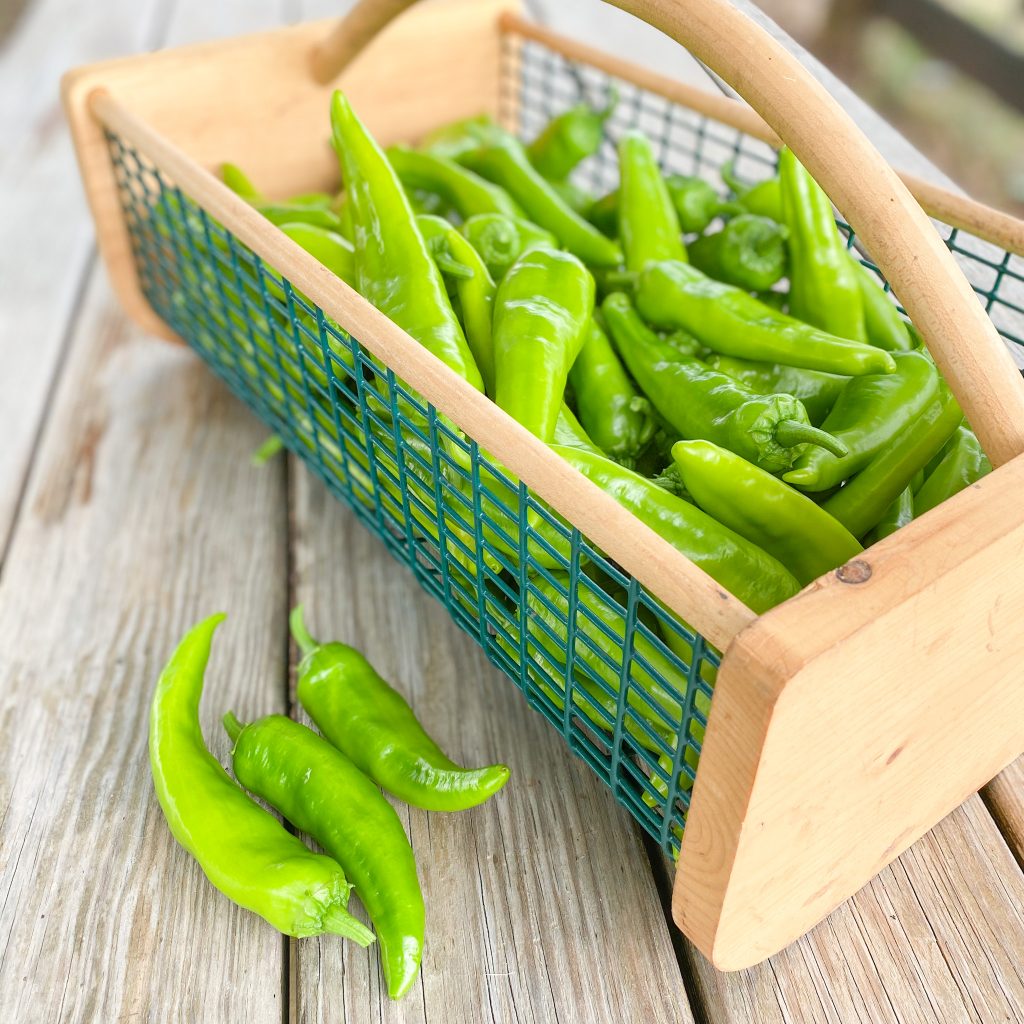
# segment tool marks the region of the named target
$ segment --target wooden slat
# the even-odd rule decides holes
[[[0,250],[0,336],[3,348],[0,388],[0,561],[18,506],[37,436],[86,274],[94,256],[93,228],[80,190],[73,179],[73,163],[66,129],[58,107],[53,83],[69,64],[98,59],[120,51],[136,51],[153,42],[165,0],[110,0],[99,5],[89,0],[38,0],[23,12],[3,42],[0,76],[0,216],[3,240]],[[75,31],[53,31],[58,21],[75,25]]]
[[[196,864],[171,838],[153,794],[147,755],[147,706],[158,672],[186,627],[219,608],[231,613],[217,640],[202,714],[206,737],[219,756],[228,750],[217,719],[229,705],[283,707],[285,523],[281,472],[255,472],[247,457],[265,433],[187,351],[153,343],[128,327],[99,275],[89,290],[30,485],[0,586],[0,970],[0,1021],[115,1021],[162,1015],[171,1006],[186,1020],[280,1021],[281,936],[256,917],[231,905],[206,882]]]
[[[329,940],[293,944],[295,1020],[302,1022],[424,1021],[451,1024],[515,1021],[610,1024],[639,1019],[671,1022],[692,1020],[649,862],[628,815],[514,687],[455,626],[439,603],[422,591],[409,572],[395,565],[382,545],[302,469],[296,469],[293,511],[295,590],[317,635],[354,644],[407,696],[426,727],[455,759],[467,764],[508,762],[513,774],[505,789],[483,807],[451,816],[400,809],[416,852],[427,910],[427,941],[421,981],[402,1004],[390,1004],[383,993],[376,953]]]
[[[1024,947],[1024,879],[978,797],[958,809],[804,938],[757,968],[729,974],[720,973],[690,945],[685,960],[694,977],[706,1018],[718,1024],[802,1024],[806,1021],[840,1024],[951,1024],[1024,1020],[1024,969],[1019,951]]]

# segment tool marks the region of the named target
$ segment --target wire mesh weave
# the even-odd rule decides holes
[[[107,133],[142,287],[154,308],[414,574],[567,741],[667,854],[679,850],[720,656],[519,481],[512,479],[338,324],[199,207],[125,141]],[[578,183],[598,193],[616,185],[615,138],[628,126],[640,126],[656,141],[665,170],[705,175],[717,184],[718,167],[733,158],[739,176],[762,177],[773,169],[776,155],[766,145],[624,82],[616,82],[621,98],[601,151],[578,170]],[[552,114],[580,99],[605,100],[613,83],[601,71],[568,61],[537,43],[507,39],[502,82],[505,113],[530,138]],[[948,227],[943,232],[1006,338],[1024,351],[1024,261]]]

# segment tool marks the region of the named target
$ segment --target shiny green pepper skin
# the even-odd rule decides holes
[[[675,208],[650,143],[646,136],[636,130],[624,134],[618,146],[620,175],[618,211],[619,229],[627,271],[639,271],[650,262],[664,260],[686,260],[686,253]]]
[[[914,517],[922,515],[980,479],[991,471],[992,467],[975,434],[966,424],[961,424],[947,443],[934,467],[914,495]]]

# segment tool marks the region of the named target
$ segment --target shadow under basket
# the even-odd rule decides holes
[[[186,342],[431,592],[669,856],[679,857],[672,910],[680,927],[723,970],[754,964],[802,934],[1024,749],[1024,688],[1020,684],[1024,613],[1024,459],[999,456],[992,474],[763,616],[756,616],[477,394],[222,185],[213,172],[223,160],[237,161],[273,196],[336,185],[336,166],[327,140],[329,84],[309,72],[309,52],[331,27],[318,24],[79,69],[65,78],[65,98],[104,256],[124,307],[150,331]],[[672,82],[529,24],[499,0],[444,0],[410,10],[376,36],[337,82],[381,142],[414,141],[444,121],[487,111],[528,139],[554,114],[581,100],[602,105],[614,87],[620,98],[600,151],[577,170],[576,183],[600,195],[617,184],[616,140],[631,126],[649,134],[666,172],[701,175],[716,184],[724,162],[750,181],[774,172],[778,138],[744,103]],[[1019,364],[1024,360],[1024,223],[905,176]],[[877,273],[847,223],[839,222],[853,250]],[[964,387],[927,338],[966,409]],[[1008,359],[994,373],[1015,376]],[[967,340],[944,341],[945,355]]]

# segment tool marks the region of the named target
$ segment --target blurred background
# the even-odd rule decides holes
[[[759,6],[908,137],[916,146],[976,198],[1021,214],[1024,210],[1024,2],[1020,0],[759,0]]]

